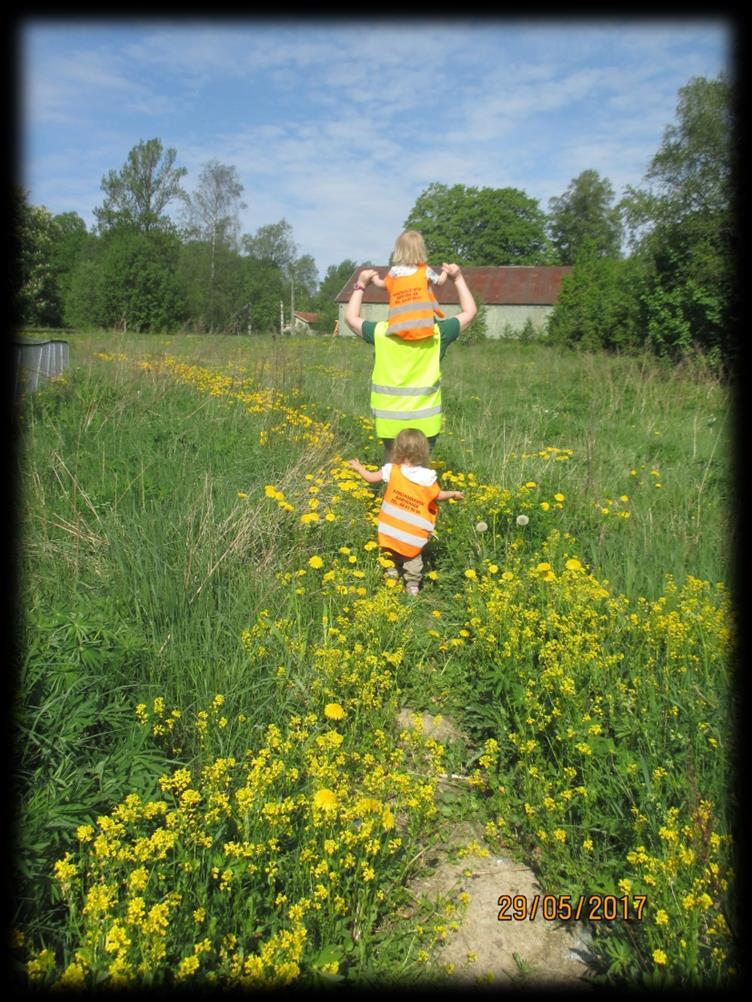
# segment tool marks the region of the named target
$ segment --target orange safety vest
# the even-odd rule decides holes
[[[388,334],[397,336],[406,340],[417,340],[432,336],[435,321],[434,313],[443,318],[445,313],[438,307],[438,302],[428,283],[425,264],[420,264],[412,275],[404,276],[386,276],[384,282],[389,295]]]
[[[430,488],[413,483],[405,476],[398,465],[394,463],[378,518],[378,540],[380,547],[390,550],[407,558],[411,558],[418,555],[432,534],[438,512],[438,506],[435,499],[441,490],[437,481]]]

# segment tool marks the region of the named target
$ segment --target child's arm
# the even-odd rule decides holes
[[[383,279],[379,277],[377,272],[375,272],[371,278],[371,283],[375,286],[380,288],[384,288],[386,283]]]
[[[363,479],[372,484],[382,482],[382,477],[381,470],[375,471],[371,471],[365,468],[361,462],[357,459],[353,459],[347,462],[349,466],[362,476]]]
[[[436,278],[433,283],[436,287],[440,287],[446,282],[448,275],[447,271],[443,270]]]
[[[436,498],[437,501],[452,500],[450,499],[463,500],[464,498],[464,493],[460,491],[446,490],[440,490],[440,491]]]

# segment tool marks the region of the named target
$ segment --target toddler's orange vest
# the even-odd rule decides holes
[[[438,481],[428,488],[414,483],[405,476],[398,465],[394,463],[378,518],[378,540],[380,547],[391,550],[407,558],[411,558],[418,555],[429,538],[435,525],[438,509],[436,498],[440,490]]]
[[[389,295],[388,334],[397,336],[406,340],[417,340],[432,336],[435,321],[434,314],[444,317],[436,298],[428,283],[425,264],[420,264],[412,275],[404,276],[386,276],[384,280]]]

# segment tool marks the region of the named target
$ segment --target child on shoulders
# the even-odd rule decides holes
[[[399,235],[395,243],[392,255],[392,266],[383,280],[376,275],[371,280],[374,285],[387,289],[389,296],[388,333],[407,340],[418,340],[432,336],[434,332],[435,314],[443,318],[445,313],[440,309],[433,289],[444,284],[447,278],[447,270],[437,273],[426,264],[427,252],[422,235],[417,230],[408,230]]]

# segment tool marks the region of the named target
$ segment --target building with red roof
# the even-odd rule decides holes
[[[543,333],[548,318],[560,294],[563,279],[574,270],[569,266],[499,266],[463,267],[462,271],[469,289],[486,310],[486,328],[488,337],[497,338],[518,336],[530,320],[536,331]],[[386,320],[388,301],[387,290],[369,284],[364,292],[361,316],[369,320]],[[435,289],[436,297],[447,317],[459,313],[459,301],[453,281],[449,278],[442,287]],[[358,275],[363,268],[358,267],[335,299],[339,306],[339,333],[351,334],[344,321],[345,309]],[[376,269],[382,279],[386,274],[389,266],[380,266]]]

